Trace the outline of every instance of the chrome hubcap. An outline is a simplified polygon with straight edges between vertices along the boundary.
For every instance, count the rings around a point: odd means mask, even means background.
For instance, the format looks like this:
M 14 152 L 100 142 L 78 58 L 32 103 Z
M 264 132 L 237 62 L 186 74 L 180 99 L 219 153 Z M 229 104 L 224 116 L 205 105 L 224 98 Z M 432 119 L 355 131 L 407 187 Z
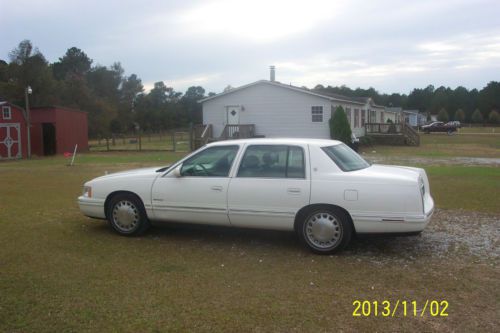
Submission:
M 332 214 L 325 212 L 321 212 L 313 215 L 306 222 L 304 227 L 307 240 L 313 246 L 320 249 L 328 249 L 337 245 L 342 236 L 342 227 L 339 221 Z
M 115 226 L 120 230 L 126 232 L 133 230 L 138 224 L 140 219 L 138 210 L 132 202 L 124 200 L 115 204 L 112 214 L 113 214 L 113 221 Z

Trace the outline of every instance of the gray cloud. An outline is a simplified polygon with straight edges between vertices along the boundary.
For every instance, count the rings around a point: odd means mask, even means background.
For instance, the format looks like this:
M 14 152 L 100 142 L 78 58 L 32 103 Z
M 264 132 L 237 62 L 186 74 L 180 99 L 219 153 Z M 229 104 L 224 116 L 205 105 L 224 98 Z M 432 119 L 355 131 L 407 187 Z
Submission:
M 180 1 L 176 2 L 158 1 L 149 2 L 125 1 L 70 1 L 57 0 L 16 2 L 1 0 L 0 58 L 7 58 L 8 53 L 23 39 L 30 39 L 50 61 L 56 61 L 69 47 L 76 46 L 82 49 L 96 62 L 105 66 L 119 60 L 129 74 L 136 73 L 148 87 L 161 79 L 179 91 L 198 83 L 210 91 L 220 91 L 228 84 L 237 86 L 268 77 L 268 65 L 277 65 L 277 78 L 283 82 L 311 86 L 320 83 L 325 85 L 372 86 L 383 92 L 408 92 L 412 88 L 430 84 L 482 88 L 488 81 L 497 80 L 500 61 L 500 26 L 497 22 L 500 5 L 499 1 L 421 1 L 410 3 L 398 1 L 329 1 L 325 0 L 295 1 Z

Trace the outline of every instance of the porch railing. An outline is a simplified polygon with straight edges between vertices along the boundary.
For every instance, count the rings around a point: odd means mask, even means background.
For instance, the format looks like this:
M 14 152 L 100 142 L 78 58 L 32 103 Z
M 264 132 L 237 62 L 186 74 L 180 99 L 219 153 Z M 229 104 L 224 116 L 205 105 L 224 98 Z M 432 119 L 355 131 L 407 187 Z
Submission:
M 220 138 L 221 140 L 236 139 L 251 138 L 255 136 L 255 125 L 253 124 L 247 124 L 231 125 L 227 124 L 229 125 L 226 125 L 222 133 Z
M 420 142 L 420 137 L 418 133 L 410 126 L 404 123 L 365 123 L 365 131 L 366 135 L 376 135 L 380 134 L 385 135 L 403 135 L 405 138 L 406 144 L 419 146 Z

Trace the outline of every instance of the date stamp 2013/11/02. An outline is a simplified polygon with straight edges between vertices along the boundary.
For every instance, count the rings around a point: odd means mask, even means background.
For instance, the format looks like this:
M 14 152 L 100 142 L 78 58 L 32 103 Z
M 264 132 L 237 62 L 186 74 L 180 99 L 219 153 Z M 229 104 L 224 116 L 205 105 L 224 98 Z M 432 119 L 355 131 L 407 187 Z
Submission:
M 418 302 L 414 300 L 397 300 L 393 301 L 385 300 L 380 302 L 376 300 L 371 301 L 367 300 L 354 300 L 352 304 L 354 308 L 352 313 L 353 317 L 409 317 L 407 316 L 418 317 L 430 316 L 433 317 L 447 317 L 449 304 L 447 300 L 425 300 L 425 302 Z

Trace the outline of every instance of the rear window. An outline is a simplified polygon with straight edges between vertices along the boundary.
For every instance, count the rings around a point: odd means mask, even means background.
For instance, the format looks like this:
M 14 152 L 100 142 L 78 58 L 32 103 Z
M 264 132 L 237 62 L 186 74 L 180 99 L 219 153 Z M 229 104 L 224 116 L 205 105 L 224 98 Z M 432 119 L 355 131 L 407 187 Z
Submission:
M 345 144 L 340 144 L 335 146 L 323 147 L 321 148 L 335 163 L 342 170 L 347 172 L 352 171 L 358 170 L 366 168 L 371 165 Z

